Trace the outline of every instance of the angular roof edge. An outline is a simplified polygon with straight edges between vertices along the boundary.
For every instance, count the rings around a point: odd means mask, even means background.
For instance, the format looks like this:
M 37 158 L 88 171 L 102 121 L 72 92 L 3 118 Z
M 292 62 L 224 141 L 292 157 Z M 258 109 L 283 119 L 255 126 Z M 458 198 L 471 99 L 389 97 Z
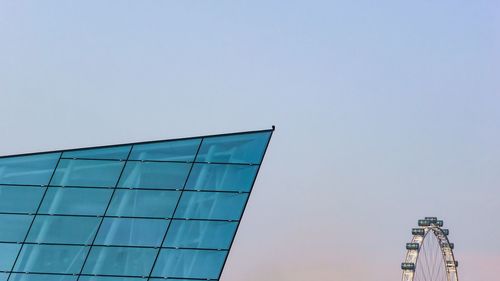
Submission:
M 153 143 L 169 141 L 184 140 L 209 137 L 228 136 L 234 135 L 255 133 L 264 132 L 272 132 L 275 130 L 275 126 L 273 124 L 270 129 L 266 129 L 249 131 L 241 131 L 232 133 L 228 133 L 205 135 L 186 137 L 176 138 L 155 140 L 149 141 L 144 141 L 125 143 L 121 143 L 109 145 L 96 146 L 82 147 L 76 148 L 55 150 L 34 152 L 6 155 L 0 155 L 0 158 L 14 157 L 19 156 L 26 156 L 40 154 L 49 153 L 53 153 L 71 151 L 75 151 L 79 150 L 90 149 L 105 148 L 125 145 L 146 144 Z

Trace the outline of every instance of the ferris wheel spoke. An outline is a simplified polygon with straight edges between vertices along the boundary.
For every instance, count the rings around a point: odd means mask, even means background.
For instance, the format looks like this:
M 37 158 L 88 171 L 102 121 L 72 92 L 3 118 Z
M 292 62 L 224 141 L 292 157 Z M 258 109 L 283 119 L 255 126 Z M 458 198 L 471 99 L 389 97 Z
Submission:
M 427 269 L 427 274 L 428 278 L 426 278 L 426 281 L 432 281 L 431 276 L 429 264 L 429 260 L 427 252 L 428 245 L 424 243 L 425 247 L 424 254 L 425 266 L 423 268 Z M 424 238 L 424 242 L 426 241 Z
M 433 252 L 434 252 L 432 256 L 433 256 L 432 268 L 431 273 L 432 271 L 432 280 L 437 280 L 434 278 L 439 276 L 435 276 L 435 274 L 436 264 L 440 261 L 437 258 L 437 253 L 439 252 L 436 248 L 435 246 L 432 247 Z M 434 241 L 434 245 L 435 245 L 437 244 L 436 241 L 436 239 L 431 239 Z

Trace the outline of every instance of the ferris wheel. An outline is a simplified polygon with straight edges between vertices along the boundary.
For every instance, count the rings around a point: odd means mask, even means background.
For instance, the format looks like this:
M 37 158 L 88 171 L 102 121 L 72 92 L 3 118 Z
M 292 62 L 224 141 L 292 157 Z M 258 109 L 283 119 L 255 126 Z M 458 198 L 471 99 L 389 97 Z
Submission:
M 453 254 L 454 244 L 448 240 L 449 230 L 443 228 L 443 221 L 439 220 L 435 217 L 424 217 L 426 218 L 418 221 L 418 228 L 413 228 L 412 233 L 413 237 L 410 243 L 406 244 L 407 253 L 404 261 L 401 265 L 401 269 L 403 270 L 402 281 L 458 281 L 458 274 L 457 270 L 458 264 Z

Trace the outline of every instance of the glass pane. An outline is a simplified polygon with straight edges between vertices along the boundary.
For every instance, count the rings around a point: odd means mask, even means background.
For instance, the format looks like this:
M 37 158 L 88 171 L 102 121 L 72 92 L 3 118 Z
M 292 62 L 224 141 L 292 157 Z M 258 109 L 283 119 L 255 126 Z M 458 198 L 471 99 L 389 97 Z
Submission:
M 112 193 L 111 189 L 79 188 L 55 187 L 49 187 L 42 203 L 39 213 L 44 214 L 66 214 L 89 215 L 103 215 Z
M 237 222 L 206 221 L 180 220 L 173 220 L 170 226 L 164 246 L 168 247 L 195 248 L 226 249 L 228 249 L 235 233 L 237 226 Z
M 166 281 L 164 280 L 171 281 L 199 281 L 216 280 L 214 279 L 205 279 L 207 278 L 199 279 L 184 279 L 174 278 L 176 279 L 168 278 L 150 278 L 147 280 L 152 281 Z
M 115 186 L 122 169 L 124 162 L 100 160 L 76 160 L 62 159 L 60 162 L 52 180 L 50 185 L 67 186 L 78 186 L 101 187 L 113 187 Z
M 183 188 L 191 166 L 191 164 L 179 163 L 169 163 L 147 162 L 127 162 L 124 172 L 119 183 L 119 187 L 134 188 L 170 189 L 181 189 Z
M 105 218 L 102 224 L 94 244 L 103 245 L 139 246 L 160 246 L 161 243 L 168 224 L 168 220 L 150 219 L 140 219 L 118 218 Z
M 42 154 L 23 156 L 0 158 L 0 183 L 5 184 L 14 184 L 37 185 L 47 185 L 59 158 L 60 153 L 51 153 L 49 154 Z
M 214 164 L 213 164 L 195 164 L 192 170 L 187 183 L 186 189 L 203 190 L 241 191 L 245 192 L 249 192 L 257 172 L 258 166 L 256 165 L 249 166 L 249 165 Z
M 157 253 L 158 249 L 131 248 L 109 247 L 93 247 L 84 268 L 83 273 L 88 274 L 120 275 L 131 276 L 148 276 Z
M 182 196 L 178 207 L 174 217 L 177 218 L 205 219 L 239 220 L 247 198 L 247 194 L 225 193 L 213 192 L 184 192 Z
M 162 249 L 157 262 L 153 271 L 154 276 L 187 278 L 213 278 L 215 279 L 219 277 L 227 252 L 223 251 L 197 250 L 186 250 Z
M 25 213 L 35 213 L 37 209 L 44 192 L 45 188 L 38 187 L 18 186 L 0 186 L 0 212 Z
M 131 146 L 115 146 L 113 147 L 97 148 L 67 151 L 62 154 L 62 158 L 78 158 L 82 159 L 86 158 L 91 159 L 109 159 L 124 160 L 126 159 L 131 148 Z
M 100 218 L 88 217 L 53 216 L 37 216 L 34 222 L 27 239 L 28 242 L 41 243 L 52 243 L 75 244 L 90 244 L 92 241 L 100 222 Z
M 141 278 L 137 278 L 117 277 L 113 277 L 93 276 L 81 276 L 79 280 L 80 281 L 145 281 L 149 279 L 145 278 L 143 279 Z M 189 280 L 192 281 L 194 280 Z
M 154 217 L 171 218 L 179 197 L 180 193 L 179 191 L 151 190 L 116 190 L 109 208 L 107 215 L 114 216 L 150 217 Z
M 65 273 L 74 274 L 79 273 L 89 247 L 77 246 L 42 245 L 30 245 L 26 244 L 21 251 L 19 258 L 14 267 L 14 271 L 29 272 Z
M 13 273 L 10 278 L 9 280 L 12 281 L 75 281 L 77 280 L 77 276 L 60 275 L 50 274 L 51 275 L 45 274 L 19 274 Z
M 231 163 L 249 163 L 260 164 L 262 159 L 263 154 L 270 136 L 270 132 L 260 132 L 258 133 L 254 133 L 230 135 L 204 138 L 199 152 L 196 159 L 197 162 L 208 162 Z
M 27 215 L 10 215 L 2 214 L 0 217 L 0 242 L 23 242 L 29 227 L 32 221 L 33 216 Z
M 7 279 L 9 275 L 8 273 L 0 273 L 0 281 L 7 281 Z
M 21 246 L 22 245 L 16 244 L 8 244 L 0 243 L 0 270 L 5 271 L 11 271 L 15 260 Z
M 134 145 L 129 160 L 150 160 L 173 161 L 193 161 L 197 150 L 200 143 L 201 139 L 190 139 L 186 140 L 181 140 L 161 142 Z

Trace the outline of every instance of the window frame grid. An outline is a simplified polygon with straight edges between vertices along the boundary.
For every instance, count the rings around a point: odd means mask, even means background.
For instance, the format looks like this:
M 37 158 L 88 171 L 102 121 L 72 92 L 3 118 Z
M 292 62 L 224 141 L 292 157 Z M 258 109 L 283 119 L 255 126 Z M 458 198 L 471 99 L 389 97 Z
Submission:
M 131 153 L 132 149 L 134 145 L 130 145 L 129 151 L 125 160 L 120 160 L 120 162 L 124 162 L 121 169 L 120 173 L 116 181 L 114 186 L 113 191 L 109 199 L 105 210 L 102 217 L 101 216 L 100 221 L 94 236 L 90 244 L 90 246 L 87 252 L 80 269 L 76 281 L 79 281 L 85 266 L 87 262 L 93 247 L 94 247 L 94 243 L 100 230 L 104 220 L 104 217 L 108 211 L 109 208 L 112 200 L 116 191 L 116 188 L 122 176 L 125 169 L 126 163 Z
M 29 234 L 34 223 L 35 219 L 44 199 L 47 192 L 48 188 L 46 188 L 50 183 L 52 180 L 61 160 L 62 152 L 59 152 L 59 156 L 55 166 L 54 167 L 50 177 L 46 185 L 40 185 L 40 187 L 45 187 L 44 193 L 43 193 L 42 197 L 39 202 L 30 224 L 27 230 L 15 259 L 12 265 L 11 269 L 9 273 L 6 281 L 9 281 L 11 277 L 13 271 L 20 256 L 25 244 L 27 238 Z
M 47 185 L 9 184 L 0 184 L 0 186 L 39 187 L 44 189 L 43 195 L 38 205 L 35 213 L 0 212 L 2 214 L 34 215 L 22 242 L 0 242 L 4 244 L 21 244 L 18 252 L 10 271 L 0 271 L 0 273 L 8 273 L 7 281 L 9 281 L 13 273 L 59 275 L 78 276 L 75 280 L 79 281 L 81 276 L 137 278 L 144 280 L 196 280 L 215 281 L 220 279 L 232 247 L 251 194 L 257 178 L 275 128 L 264 130 L 184 138 L 143 142 L 83 148 L 66 150 L 53 151 L 50 153 L 60 153 Z M 141 276 L 100 274 L 87 274 L 83 272 L 88 259 L 94 246 L 105 247 L 140 248 L 148 248 L 157 249 L 156 255 L 152 264 L 148 275 Z M 219 269 L 217 278 L 200 278 L 152 276 L 154 270 L 162 249 L 167 249 L 221 251 L 227 252 Z M 82 264 L 79 273 L 21 272 L 14 270 L 22 250 L 25 245 L 54 245 L 85 246 L 89 247 Z M 93 217 L 100 218 L 99 225 L 90 244 L 39 243 L 25 242 L 37 216 Z M 105 218 L 130 218 L 164 220 L 169 220 L 159 246 L 111 245 L 100 245 L 94 244 Z M 55 187 L 113 189 L 104 213 L 100 215 L 56 214 L 38 214 L 49 187 Z M 227 249 L 196 248 L 182 247 L 169 247 L 165 246 L 167 236 L 173 221 L 205 221 L 236 222 L 235 230 Z M 266 142 L 258 163 L 237 163 L 196 161 L 205 139 L 213 137 L 229 136 L 268 132 Z M 163 190 L 180 191 L 174 210 L 170 217 L 122 216 L 107 216 L 108 210 L 117 190 L 152 190 L 156 191 Z M 238 194 L 247 194 L 243 204 L 241 212 L 237 219 L 205 219 L 175 218 L 176 212 L 185 191 L 195 192 L 199 191 Z M 124 162 L 119 175 L 114 186 L 107 187 L 77 186 L 68 186 L 50 185 L 62 159 L 69 160 L 90 160 Z M 149 162 L 190 164 L 188 173 L 182 188 L 159 189 L 155 188 L 118 187 L 126 166 L 127 162 Z M 248 191 L 194 189 L 185 189 L 195 164 L 214 164 L 256 166 L 256 171 Z M 170 141 L 201 138 L 192 161 L 162 160 L 135 160 L 129 159 L 135 145 L 155 143 Z M 126 159 L 115 159 L 76 157 L 62 157 L 64 152 L 83 150 L 87 149 L 108 148 L 124 145 L 130 145 Z M 0 158 L 31 155 L 43 153 L 39 152 L 18 155 L 0 156 Z

